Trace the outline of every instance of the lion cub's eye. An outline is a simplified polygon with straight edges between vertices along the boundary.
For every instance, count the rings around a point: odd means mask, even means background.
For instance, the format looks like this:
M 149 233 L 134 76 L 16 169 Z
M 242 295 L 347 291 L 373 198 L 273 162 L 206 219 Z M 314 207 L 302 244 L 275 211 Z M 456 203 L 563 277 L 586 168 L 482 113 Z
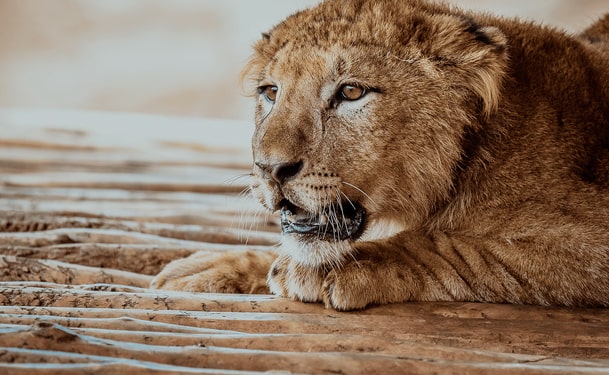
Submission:
M 258 89 L 260 93 L 264 96 L 265 99 L 272 103 L 274 103 L 276 99 L 278 90 L 278 86 L 267 85 L 269 86 L 263 86 Z
M 339 90 L 339 98 L 344 100 L 353 101 L 360 99 L 366 94 L 366 89 L 353 85 L 346 84 L 341 86 Z

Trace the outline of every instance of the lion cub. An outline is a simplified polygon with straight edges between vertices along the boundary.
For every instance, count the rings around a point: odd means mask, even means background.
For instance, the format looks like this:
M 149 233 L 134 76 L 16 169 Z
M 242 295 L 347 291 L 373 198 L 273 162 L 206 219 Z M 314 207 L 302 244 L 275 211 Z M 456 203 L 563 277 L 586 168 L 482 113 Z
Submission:
M 263 276 L 240 278 L 250 270 L 269 269 L 267 282 L 272 293 L 307 302 L 320 302 L 339 310 L 361 309 L 369 305 L 409 301 L 460 301 L 579 306 L 609 306 L 609 14 L 578 37 L 536 24 L 469 12 L 420 0 L 328 0 L 313 8 L 295 13 L 258 40 L 244 76 L 256 86 L 256 129 L 253 138 L 253 172 L 252 193 L 268 210 L 280 212 L 283 238 L 278 254 L 227 255 L 212 259 L 193 258 L 174 262 L 156 277 L 153 287 L 205 291 L 260 291 Z

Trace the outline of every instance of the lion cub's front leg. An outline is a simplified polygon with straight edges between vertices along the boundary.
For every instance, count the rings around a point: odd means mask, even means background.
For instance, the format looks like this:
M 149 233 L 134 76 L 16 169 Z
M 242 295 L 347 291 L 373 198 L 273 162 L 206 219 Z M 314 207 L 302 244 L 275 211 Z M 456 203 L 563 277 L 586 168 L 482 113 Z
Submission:
M 281 255 L 274 262 L 269 273 L 267 282 L 272 293 L 295 300 L 306 302 L 323 302 L 327 308 L 332 308 L 343 311 L 348 310 L 361 309 L 372 304 L 381 304 L 411 300 L 416 296 L 420 295 L 420 290 L 422 286 L 417 274 L 410 271 L 405 264 L 403 257 L 387 256 L 387 246 L 381 242 L 358 243 L 353 259 L 343 262 L 341 266 L 327 267 L 314 267 L 301 264 L 287 254 Z
M 450 295 L 433 283 L 428 282 L 426 274 L 420 269 L 406 252 L 404 248 L 391 241 L 362 242 L 355 245 L 355 259 L 347 263 L 339 269 L 335 268 L 326 275 L 322 288 L 322 300 L 326 306 L 343 311 L 347 310 L 362 309 L 369 305 L 428 300 L 438 301 L 455 300 Z
M 429 265 L 433 260 L 423 254 L 429 255 L 434 246 L 426 237 L 415 233 L 401 233 L 394 238 L 368 242 L 356 242 L 351 244 L 353 252 L 348 261 L 341 262 L 341 266 L 327 267 L 308 267 L 298 263 L 288 255 L 282 255 L 275 262 L 269 274 L 268 283 L 273 293 L 286 297 L 307 302 L 322 302 L 329 308 L 344 311 L 364 308 L 369 305 L 415 301 L 439 301 L 472 300 L 471 291 L 466 284 L 458 281 L 458 277 L 451 284 L 450 291 L 433 275 L 433 270 L 445 274 L 452 280 L 453 271 L 450 267 L 437 264 Z M 420 252 L 421 257 L 416 255 Z

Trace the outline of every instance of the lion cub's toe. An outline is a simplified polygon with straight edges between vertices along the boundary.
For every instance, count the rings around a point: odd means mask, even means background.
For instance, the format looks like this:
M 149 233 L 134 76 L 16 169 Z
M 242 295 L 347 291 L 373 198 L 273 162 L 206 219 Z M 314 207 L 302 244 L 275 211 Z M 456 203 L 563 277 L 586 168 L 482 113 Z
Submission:
M 344 311 L 362 309 L 366 307 L 370 302 L 370 296 L 363 293 L 361 289 L 357 287 L 358 281 L 357 275 L 349 271 L 349 266 L 345 269 L 341 270 L 334 270 L 328 273 L 323 283 L 322 290 L 322 298 L 326 308 L 332 308 L 339 311 Z

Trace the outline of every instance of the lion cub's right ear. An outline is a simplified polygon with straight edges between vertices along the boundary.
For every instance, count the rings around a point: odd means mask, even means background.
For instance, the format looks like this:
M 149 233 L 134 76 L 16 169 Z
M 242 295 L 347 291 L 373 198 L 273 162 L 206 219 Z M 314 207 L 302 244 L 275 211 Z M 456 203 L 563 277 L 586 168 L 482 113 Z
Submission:
M 474 24 L 472 29 L 478 40 L 484 44 L 482 48 L 476 51 L 471 51 L 468 57 L 472 75 L 468 79 L 473 91 L 480 97 L 483 103 L 483 114 L 489 117 L 497 108 L 499 103 L 503 81 L 508 67 L 508 52 L 507 39 L 501 30 L 495 27 L 485 27 L 474 29 L 478 26 Z
M 443 22 L 436 20 L 434 31 L 431 35 L 429 49 L 438 63 L 440 69 L 452 75 L 450 82 L 460 88 L 464 88 L 474 93 L 481 100 L 482 106 L 481 110 L 483 115 L 489 116 L 497 109 L 500 98 L 503 82 L 508 66 L 508 40 L 501 30 L 492 26 L 481 27 L 472 19 L 465 17 L 457 17 L 450 15 L 434 16 L 441 17 Z

